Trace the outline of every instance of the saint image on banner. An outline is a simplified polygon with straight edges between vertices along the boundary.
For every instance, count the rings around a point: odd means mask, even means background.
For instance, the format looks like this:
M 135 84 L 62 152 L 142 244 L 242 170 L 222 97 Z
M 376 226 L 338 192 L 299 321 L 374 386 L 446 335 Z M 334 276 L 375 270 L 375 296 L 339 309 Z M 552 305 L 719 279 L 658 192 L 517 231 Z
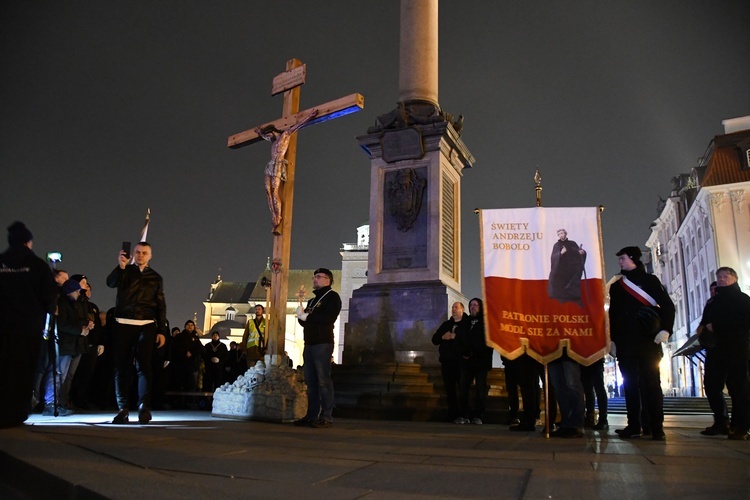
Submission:
M 581 294 L 581 279 L 585 271 L 586 251 L 574 241 L 568 239 L 566 229 L 562 228 L 557 230 L 558 241 L 554 244 L 551 255 L 551 270 L 549 276 L 548 293 L 549 297 L 557 300 L 561 303 L 573 302 L 582 307 Z

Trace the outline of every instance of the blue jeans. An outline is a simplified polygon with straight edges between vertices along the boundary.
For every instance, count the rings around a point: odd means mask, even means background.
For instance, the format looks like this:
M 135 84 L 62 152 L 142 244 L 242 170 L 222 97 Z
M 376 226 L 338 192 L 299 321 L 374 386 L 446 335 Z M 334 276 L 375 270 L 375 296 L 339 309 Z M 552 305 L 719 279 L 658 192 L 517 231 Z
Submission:
M 554 388 L 561 414 L 561 427 L 582 429 L 584 422 L 584 406 L 583 389 L 581 378 L 580 365 L 571 359 L 563 357 L 552 362 L 548 365 L 550 380 Z
M 303 366 L 305 382 L 307 386 L 308 410 L 305 418 L 309 420 L 315 420 L 319 419 L 331 422 L 334 403 L 334 390 L 331 375 L 331 361 L 334 344 L 321 344 L 305 345 L 303 353 Z

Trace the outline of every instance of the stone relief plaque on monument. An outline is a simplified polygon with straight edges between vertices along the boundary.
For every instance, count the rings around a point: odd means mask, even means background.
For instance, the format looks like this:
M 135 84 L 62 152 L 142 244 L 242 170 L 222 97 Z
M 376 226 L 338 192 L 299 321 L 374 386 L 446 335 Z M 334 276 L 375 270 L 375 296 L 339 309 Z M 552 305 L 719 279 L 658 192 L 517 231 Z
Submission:
M 384 218 L 382 262 L 382 270 L 389 270 L 427 268 L 428 221 L 426 201 L 424 197 L 426 185 L 427 167 L 418 168 L 406 168 L 390 171 L 385 174 L 384 206 L 389 216 Z
M 424 155 L 424 151 L 421 133 L 416 128 L 405 128 L 397 130 L 385 132 L 381 138 L 382 156 L 383 160 L 389 163 L 401 160 L 414 159 L 421 159 Z

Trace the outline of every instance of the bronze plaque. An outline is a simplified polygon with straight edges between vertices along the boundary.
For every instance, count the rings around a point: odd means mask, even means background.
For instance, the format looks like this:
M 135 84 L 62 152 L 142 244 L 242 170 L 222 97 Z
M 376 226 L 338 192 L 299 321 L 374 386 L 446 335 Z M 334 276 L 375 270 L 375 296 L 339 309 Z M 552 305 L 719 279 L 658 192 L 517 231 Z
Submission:
M 421 134 L 416 128 L 406 128 L 401 130 L 386 131 L 381 138 L 382 154 L 383 160 L 389 163 L 401 160 L 416 159 L 423 158 L 424 152 Z

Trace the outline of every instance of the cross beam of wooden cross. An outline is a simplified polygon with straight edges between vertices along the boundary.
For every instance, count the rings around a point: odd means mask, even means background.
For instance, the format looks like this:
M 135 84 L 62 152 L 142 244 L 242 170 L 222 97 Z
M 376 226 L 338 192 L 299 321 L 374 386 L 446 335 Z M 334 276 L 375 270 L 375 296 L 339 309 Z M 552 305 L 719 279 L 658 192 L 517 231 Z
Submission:
M 316 107 L 318 111 L 318 115 L 304 126 L 308 126 L 323 122 L 353 113 L 363 109 L 364 105 L 364 98 L 361 94 L 355 93 L 326 103 Z M 264 139 L 253 128 L 233 135 L 228 138 L 228 147 L 234 149 L 240 148 L 254 143 Z M 300 121 L 305 115 L 309 114 L 310 109 L 308 109 L 287 117 L 283 117 L 273 121 L 262 124 L 257 128 L 261 129 L 273 125 L 277 130 L 282 131 L 287 130 Z

